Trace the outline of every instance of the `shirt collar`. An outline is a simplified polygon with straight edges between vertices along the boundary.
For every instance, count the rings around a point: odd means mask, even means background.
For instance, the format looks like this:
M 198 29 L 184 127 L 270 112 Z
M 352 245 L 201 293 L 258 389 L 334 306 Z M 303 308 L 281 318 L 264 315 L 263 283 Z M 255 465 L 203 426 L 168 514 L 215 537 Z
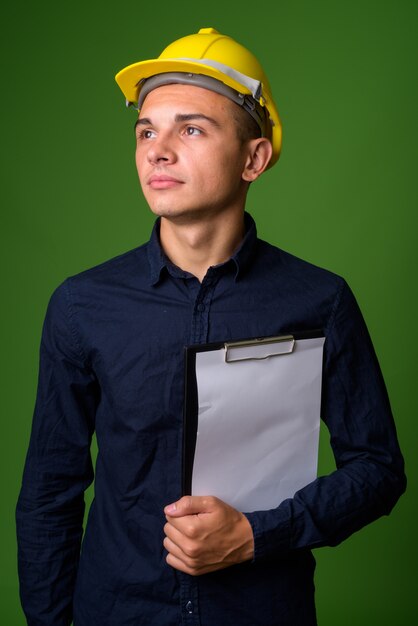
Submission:
M 191 275 L 172 265 L 162 249 L 159 236 L 160 230 L 160 218 L 158 218 L 154 225 L 148 246 L 148 257 L 150 268 L 150 280 L 152 285 L 157 284 L 162 277 L 163 270 L 165 269 L 172 273 L 175 268 L 175 275 L 187 277 Z M 253 219 L 249 213 L 245 212 L 244 216 L 245 228 L 245 235 L 240 245 L 228 261 L 227 261 L 216 267 L 221 268 L 234 264 L 235 268 L 235 280 L 237 280 L 242 272 L 247 268 L 250 263 L 256 248 L 257 234 L 256 225 Z

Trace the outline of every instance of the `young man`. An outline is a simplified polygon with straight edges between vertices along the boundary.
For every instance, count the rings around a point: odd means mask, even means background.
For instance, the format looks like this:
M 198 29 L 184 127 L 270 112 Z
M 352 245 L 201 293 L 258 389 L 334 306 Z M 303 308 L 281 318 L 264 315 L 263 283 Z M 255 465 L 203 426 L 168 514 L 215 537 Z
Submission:
M 128 101 L 138 105 L 136 162 L 142 191 L 157 219 L 150 243 L 65 281 L 52 296 L 43 330 L 39 388 L 30 446 L 17 511 L 22 602 L 29 624 L 91 626 L 144 624 L 175 625 L 311 626 L 315 624 L 312 547 L 336 544 L 381 515 L 388 514 L 405 488 L 403 465 L 385 387 L 367 330 L 352 293 L 342 278 L 304 262 L 258 239 L 254 222 L 244 210 L 248 186 L 278 160 L 281 143 L 280 121 L 267 80 L 254 56 L 235 41 L 208 28 L 173 43 L 155 60 L 133 64 L 116 76 Z M 322 416 L 328 426 L 338 470 L 317 479 L 272 509 L 243 513 L 212 495 L 181 497 L 184 384 L 183 346 L 192 344 L 268 336 L 322 327 L 325 335 Z M 98 445 L 94 496 L 80 556 L 85 488 L 94 480 L 89 445 L 95 429 Z

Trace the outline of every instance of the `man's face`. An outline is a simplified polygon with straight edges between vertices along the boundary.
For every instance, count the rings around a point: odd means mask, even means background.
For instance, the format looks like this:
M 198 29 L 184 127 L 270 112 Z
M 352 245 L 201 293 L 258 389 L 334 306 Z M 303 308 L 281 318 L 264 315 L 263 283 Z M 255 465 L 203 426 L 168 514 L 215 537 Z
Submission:
M 200 87 L 175 84 L 159 87 L 148 94 L 143 104 L 136 127 L 137 144 L 136 153 L 136 164 L 143 193 L 152 211 L 157 215 L 178 220 L 198 220 L 225 211 L 243 208 L 248 183 L 243 180 L 242 175 L 247 157 L 246 147 L 240 143 L 231 109 L 234 104 L 225 97 Z

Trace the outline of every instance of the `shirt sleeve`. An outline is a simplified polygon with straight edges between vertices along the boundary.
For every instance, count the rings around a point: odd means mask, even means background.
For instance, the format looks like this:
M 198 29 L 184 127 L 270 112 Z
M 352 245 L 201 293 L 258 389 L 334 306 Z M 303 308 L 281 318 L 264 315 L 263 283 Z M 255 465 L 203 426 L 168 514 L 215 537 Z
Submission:
M 94 374 L 86 361 L 77 335 L 66 282 L 54 292 L 49 304 L 42 333 L 38 389 L 30 441 L 17 508 L 18 563 L 22 606 L 29 626 L 68 626 L 72 620 L 72 598 L 79 558 L 84 510 L 84 492 L 93 479 L 93 471 L 90 453 L 90 446 L 98 397 L 98 387 Z
M 246 514 L 252 526 L 255 543 L 255 560 L 293 549 L 336 545 L 361 528 L 381 516 L 389 513 L 406 487 L 403 458 L 399 448 L 395 427 L 384 382 L 366 325 L 355 299 L 347 284 L 343 282 L 334 303 L 325 332 L 322 402 L 322 418 L 328 426 L 337 469 L 329 475 L 320 477 L 280 504 L 276 509 Z

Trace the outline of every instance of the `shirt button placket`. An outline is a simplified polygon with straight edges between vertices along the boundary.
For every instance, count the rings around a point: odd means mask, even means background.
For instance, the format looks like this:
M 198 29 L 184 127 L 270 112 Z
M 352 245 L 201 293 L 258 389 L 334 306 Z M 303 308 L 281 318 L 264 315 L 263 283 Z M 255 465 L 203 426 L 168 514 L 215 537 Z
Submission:
M 201 343 L 207 341 L 208 323 L 211 300 L 215 286 L 216 280 L 205 278 L 196 296 L 194 307 L 191 338 L 191 343 Z M 200 622 L 198 596 L 198 590 L 197 581 L 192 577 L 182 574 L 181 598 L 182 618 L 182 624 L 185 626 L 200 626 Z
M 191 343 L 203 343 L 207 341 L 207 337 L 209 324 L 210 305 L 216 283 L 214 276 L 207 276 L 201 285 L 196 297 L 193 316 Z
M 192 578 L 182 573 L 181 601 L 182 623 L 185 626 L 200 626 L 199 608 L 198 599 L 197 581 Z
M 186 604 L 184 608 L 184 619 L 183 623 L 188 626 L 200 626 L 200 622 L 198 610 L 196 603 L 189 600 Z

